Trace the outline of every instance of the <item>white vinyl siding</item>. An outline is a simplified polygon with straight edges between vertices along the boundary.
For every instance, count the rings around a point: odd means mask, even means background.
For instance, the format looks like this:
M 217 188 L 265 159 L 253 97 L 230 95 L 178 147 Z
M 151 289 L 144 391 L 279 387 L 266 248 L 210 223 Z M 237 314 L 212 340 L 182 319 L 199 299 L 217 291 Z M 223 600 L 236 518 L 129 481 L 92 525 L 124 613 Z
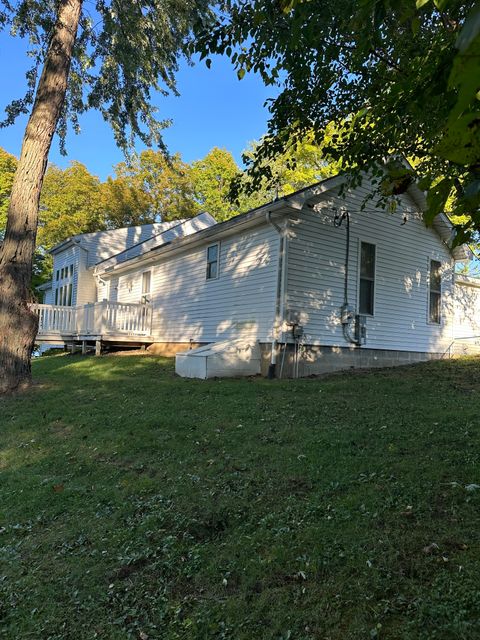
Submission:
M 455 338 L 477 338 L 480 345 L 480 279 L 476 283 L 474 279 L 470 279 L 470 283 L 462 282 L 461 278 L 457 276 L 455 288 Z
M 153 306 L 153 337 L 160 342 L 210 342 L 239 337 L 248 337 L 261 340 L 271 339 L 275 308 L 278 259 L 278 234 L 270 227 L 264 225 L 250 231 L 223 239 L 219 246 L 219 278 L 207 281 L 205 276 L 206 262 L 206 243 L 178 254 L 161 258 L 152 267 L 152 285 L 150 299 Z M 111 278 L 111 299 L 115 296 L 119 302 L 139 302 L 141 297 L 142 269 L 118 276 L 118 284 Z
M 426 228 L 408 195 L 402 196 L 401 205 L 394 214 L 367 205 L 365 212 L 360 209 L 369 188 L 363 185 L 347 195 L 345 199 L 327 192 L 318 204 L 323 210 L 303 210 L 299 218 L 292 226 L 293 237 L 289 243 L 287 309 L 300 312 L 305 331 L 305 342 L 335 346 L 349 346 L 343 335 L 340 319 L 340 309 L 343 303 L 346 227 L 335 228 L 333 224 L 335 210 L 346 206 L 351 215 L 351 231 L 348 294 L 350 304 L 358 310 L 358 278 L 360 241 L 366 241 L 376 245 L 375 316 L 367 318 L 367 348 L 388 349 L 427 352 L 443 352 L 450 345 L 453 334 L 453 309 L 452 290 L 453 262 L 448 250 L 434 230 Z M 430 259 L 441 261 L 445 320 L 440 326 L 428 323 L 428 263 Z M 404 214 L 408 219 L 403 225 Z
M 50 288 L 44 291 L 43 298 L 43 304 L 54 304 L 53 290 L 54 289 Z

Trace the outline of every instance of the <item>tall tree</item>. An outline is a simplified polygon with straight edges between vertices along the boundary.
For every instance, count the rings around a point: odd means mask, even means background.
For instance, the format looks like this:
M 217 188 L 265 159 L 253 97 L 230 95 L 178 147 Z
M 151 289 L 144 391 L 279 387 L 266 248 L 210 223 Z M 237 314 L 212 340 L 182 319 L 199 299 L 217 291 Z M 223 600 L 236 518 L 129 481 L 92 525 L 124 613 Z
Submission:
M 69 120 L 78 131 L 78 115 L 90 108 L 97 108 L 112 126 L 117 143 L 124 148 L 137 136 L 147 145 L 157 144 L 164 148 L 161 136 L 162 123 L 156 119 L 151 97 L 152 88 L 163 92 L 176 91 L 174 78 L 179 54 L 185 50 L 185 41 L 192 28 L 209 17 L 208 0 L 110 0 L 95 0 L 86 7 L 82 0 L 20 0 L 2 3 L 0 10 L 0 28 L 10 28 L 12 33 L 28 38 L 34 47 L 33 55 L 34 65 L 27 75 L 28 89 L 23 99 L 13 101 L 7 108 L 6 124 L 11 124 L 17 115 L 31 110 L 10 198 L 4 241 L 0 250 L 0 392 L 14 390 L 31 379 L 30 359 L 37 329 L 37 319 L 29 308 L 32 267 L 38 221 L 38 205 L 50 147 L 55 131 L 64 139 Z
M 197 41 L 197 49 L 206 57 L 212 52 L 230 56 L 240 79 L 251 70 L 259 72 L 267 84 L 280 84 L 281 91 L 269 104 L 271 116 L 268 132 L 249 172 L 255 184 L 261 184 L 270 162 L 294 140 L 300 140 L 312 129 L 320 144 L 329 123 L 342 123 L 327 152 L 349 170 L 353 181 L 360 179 L 360 169 L 369 169 L 378 185 L 378 194 L 386 203 L 416 178 L 428 193 L 427 223 L 431 221 L 450 197 L 454 213 L 467 214 L 468 222 L 460 228 L 459 242 L 480 227 L 480 7 L 476 0 L 365 0 L 228 0 L 216 17 L 216 25 L 203 32 Z M 387 165 L 391 188 L 387 188 L 383 167 L 386 157 L 414 158 L 415 168 L 411 169 L 394 160 Z

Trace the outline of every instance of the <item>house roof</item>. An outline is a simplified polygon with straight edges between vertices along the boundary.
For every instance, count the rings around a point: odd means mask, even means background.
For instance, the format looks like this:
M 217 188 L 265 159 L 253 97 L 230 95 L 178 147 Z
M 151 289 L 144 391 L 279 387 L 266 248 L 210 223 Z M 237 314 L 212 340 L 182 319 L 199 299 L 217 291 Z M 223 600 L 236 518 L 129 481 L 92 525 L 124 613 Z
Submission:
M 156 258 L 160 254 L 184 249 L 188 246 L 201 243 L 213 238 L 218 238 L 244 227 L 254 226 L 260 222 L 267 212 L 281 211 L 285 214 L 295 210 L 299 211 L 303 205 L 302 191 L 286 196 L 224 221 L 187 236 L 167 241 L 163 244 L 152 247 L 149 251 L 116 265 L 106 261 L 97 265 L 94 270 L 96 274 L 105 274 L 111 270 L 127 269 L 138 262 Z M 296 200 L 297 194 L 301 199 Z M 331 178 L 330 180 L 337 180 L 337 178 Z M 318 183 L 318 187 L 324 183 Z
M 155 244 L 138 255 L 123 261 L 114 261 L 115 256 L 110 259 L 95 265 L 95 274 L 106 274 L 111 271 L 126 270 L 137 263 L 155 259 L 159 255 L 183 250 L 189 246 L 199 244 L 228 235 L 244 227 L 254 226 L 262 221 L 268 213 L 277 213 L 281 215 L 287 215 L 293 212 L 299 212 L 306 204 L 315 202 L 326 192 L 339 187 L 347 180 L 346 173 L 329 178 L 263 205 L 225 221 L 221 222 L 190 235 Z M 432 226 L 439 236 L 447 246 L 456 260 L 466 260 L 469 256 L 469 251 L 465 244 L 451 249 L 454 227 L 445 214 L 441 214 L 435 218 Z M 417 207 L 422 211 L 426 209 L 426 199 L 422 191 L 413 184 L 407 191 Z
M 185 220 L 186 219 L 165 222 L 123 227 L 74 235 L 67 238 L 50 249 L 49 253 L 56 254 L 72 245 L 83 245 L 90 244 L 92 240 L 94 241 L 98 238 L 107 239 L 128 238 L 129 235 L 135 238 L 155 235 L 163 232 L 169 228 Z
M 40 291 L 45 291 L 52 288 L 53 286 L 53 284 L 51 280 L 37 286 L 36 289 Z
M 480 277 L 475 277 L 469 276 L 462 274 L 455 274 L 455 283 L 465 286 L 470 286 L 480 288 Z
M 217 224 L 215 219 L 208 212 L 203 212 L 192 218 L 177 221 L 177 224 L 172 225 L 163 231 L 141 241 L 97 263 L 95 267 L 106 269 L 111 266 L 115 266 L 119 264 L 140 256 L 160 246 L 163 246 L 175 239 L 196 233 L 202 230 L 213 226 Z

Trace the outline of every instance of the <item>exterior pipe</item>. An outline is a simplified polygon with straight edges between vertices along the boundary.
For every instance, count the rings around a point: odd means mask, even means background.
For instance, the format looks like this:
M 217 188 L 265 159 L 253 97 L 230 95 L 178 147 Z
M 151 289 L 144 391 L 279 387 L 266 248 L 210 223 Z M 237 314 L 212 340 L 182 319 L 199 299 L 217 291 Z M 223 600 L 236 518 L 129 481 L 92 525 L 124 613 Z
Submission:
M 272 331 L 271 354 L 267 378 L 271 379 L 275 378 L 277 357 L 278 338 L 281 331 L 281 327 L 283 320 L 285 301 L 286 262 L 287 240 L 287 235 L 288 219 L 282 228 L 271 219 L 271 211 L 266 211 L 266 221 L 277 231 L 279 240 L 278 251 L 277 281 L 274 320 Z

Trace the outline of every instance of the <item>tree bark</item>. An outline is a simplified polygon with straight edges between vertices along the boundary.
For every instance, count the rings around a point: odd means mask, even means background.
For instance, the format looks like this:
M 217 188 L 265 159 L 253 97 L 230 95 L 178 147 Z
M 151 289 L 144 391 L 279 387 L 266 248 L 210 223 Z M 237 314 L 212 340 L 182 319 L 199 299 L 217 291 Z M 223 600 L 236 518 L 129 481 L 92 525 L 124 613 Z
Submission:
M 15 391 L 31 381 L 31 358 L 38 325 L 37 317 L 28 307 L 33 298 L 31 287 L 32 265 L 35 248 L 40 194 L 52 139 L 64 104 L 71 62 L 82 6 L 82 0 L 60 0 L 57 19 L 38 86 L 34 103 L 24 136 L 21 153 L 11 192 L 5 236 L 0 251 L 0 393 Z

